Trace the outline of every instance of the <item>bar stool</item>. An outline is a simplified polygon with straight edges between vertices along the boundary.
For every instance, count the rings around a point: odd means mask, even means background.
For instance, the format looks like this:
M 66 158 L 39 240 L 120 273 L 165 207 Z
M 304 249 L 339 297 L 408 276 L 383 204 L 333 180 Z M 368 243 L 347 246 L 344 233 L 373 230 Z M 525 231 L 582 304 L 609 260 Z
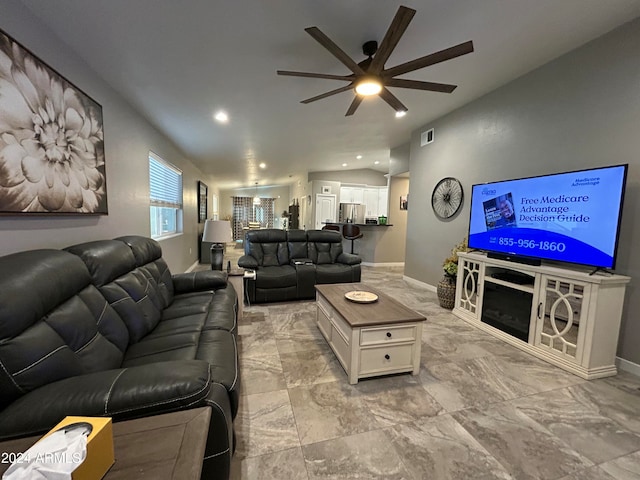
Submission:
M 360 231 L 360 229 L 358 226 L 351 224 L 344 224 L 342 230 L 342 234 L 344 239 L 351 241 L 351 254 L 355 253 L 354 252 L 354 241 L 363 237 L 363 235 Z

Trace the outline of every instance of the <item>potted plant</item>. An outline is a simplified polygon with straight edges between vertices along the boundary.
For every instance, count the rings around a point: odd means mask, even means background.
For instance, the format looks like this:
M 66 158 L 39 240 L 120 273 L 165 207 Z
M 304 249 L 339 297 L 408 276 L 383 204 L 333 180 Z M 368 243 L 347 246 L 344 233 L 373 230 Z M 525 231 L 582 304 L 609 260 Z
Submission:
M 451 252 L 451 255 L 444 260 L 443 265 L 444 276 L 437 285 L 437 294 L 440 306 L 444 308 L 450 309 L 454 308 L 457 273 L 458 271 L 458 253 L 467 251 L 467 240 L 466 237 L 463 241 L 454 246 Z

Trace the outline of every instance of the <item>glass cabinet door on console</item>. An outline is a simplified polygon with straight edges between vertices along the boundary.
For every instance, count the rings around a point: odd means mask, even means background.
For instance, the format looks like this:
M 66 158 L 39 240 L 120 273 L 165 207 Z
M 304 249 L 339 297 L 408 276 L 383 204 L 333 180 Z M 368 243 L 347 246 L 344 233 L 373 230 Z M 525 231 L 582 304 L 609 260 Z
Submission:
M 581 326 L 587 314 L 587 305 L 584 299 L 589 297 L 590 285 L 575 281 L 544 275 L 542 275 L 542 290 L 537 308 L 536 330 L 534 344 L 555 354 L 573 361 L 581 362 L 585 335 Z
M 467 315 L 474 320 L 479 320 L 481 308 L 480 303 L 480 291 L 481 277 L 484 270 L 481 263 L 474 261 L 460 258 L 458 268 L 455 307 L 461 313 Z

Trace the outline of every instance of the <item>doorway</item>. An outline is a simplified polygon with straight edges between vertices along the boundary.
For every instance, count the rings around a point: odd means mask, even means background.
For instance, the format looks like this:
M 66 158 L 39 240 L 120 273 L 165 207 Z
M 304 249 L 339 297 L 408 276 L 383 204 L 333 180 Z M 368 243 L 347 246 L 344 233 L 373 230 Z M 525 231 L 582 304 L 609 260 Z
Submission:
M 324 225 L 326 223 L 336 222 L 336 195 L 332 194 L 316 194 L 315 215 L 315 229 L 320 230 Z

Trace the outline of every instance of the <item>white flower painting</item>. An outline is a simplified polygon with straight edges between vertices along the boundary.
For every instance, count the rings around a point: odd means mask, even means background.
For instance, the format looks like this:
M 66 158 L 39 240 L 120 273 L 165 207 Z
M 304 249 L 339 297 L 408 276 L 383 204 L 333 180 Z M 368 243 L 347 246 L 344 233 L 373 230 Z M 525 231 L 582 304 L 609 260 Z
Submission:
M 10 37 L 0 31 L 0 214 L 107 214 L 107 200 L 102 113 L 101 106 L 45 64 Z

